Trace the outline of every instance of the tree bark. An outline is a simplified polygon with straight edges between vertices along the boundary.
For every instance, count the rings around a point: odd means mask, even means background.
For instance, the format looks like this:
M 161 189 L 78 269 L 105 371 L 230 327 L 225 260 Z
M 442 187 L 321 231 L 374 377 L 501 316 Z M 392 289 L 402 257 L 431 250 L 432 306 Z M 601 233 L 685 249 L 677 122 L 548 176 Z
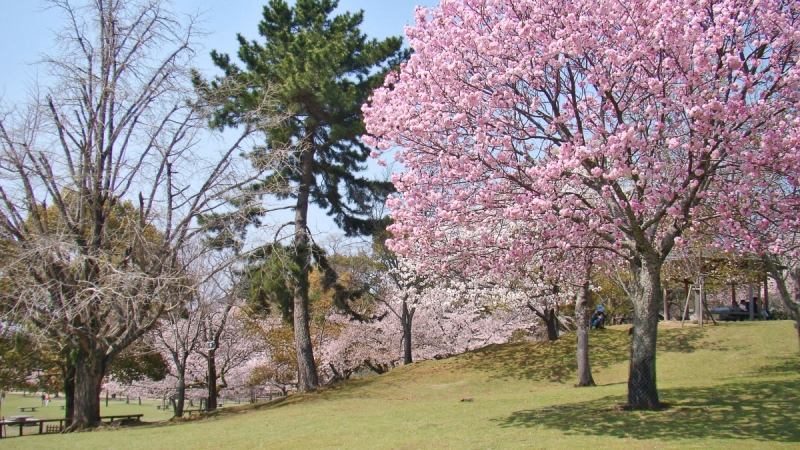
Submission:
M 78 350 L 75 363 L 74 416 L 70 431 L 97 427 L 100 423 L 100 399 L 102 380 L 105 374 L 105 354 L 88 354 Z
M 299 269 L 298 279 L 294 291 L 294 309 L 293 313 L 296 355 L 298 364 L 298 391 L 305 392 L 315 389 L 318 385 L 318 377 L 313 354 L 313 350 L 309 324 L 309 300 L 308 293 L 309 283 L 308 279 L 311 256 L 307 231 L 307 219 L 310 189 L 313 179 L 313 165 L 314 153 L 313 149 L 306 149 L 302 154 L 302 177 L 299 187 L 295 215 L 295 232 L 294 239 L 296 262 Z
M 208 390 L 208 396 L 206 404 L 206 410 L 211 411 L 216 410 L 217 406 L 217 383 L 216 385 L 217 373 L 215 363 L 215 349 L 209 349 L 207 361 L 208 361 L 208 380 L 207 384 Z
M 63 370 L 65 402 L 65 428 L 70 427 L 73 422 L 75 407 L 75 384 L 76 368 L 68 353 Z
M 577 386 L 582 387 L 591 386 L 595 385 L 591 372 L 589 354 L 589 323 L 587 315 L 587 307 L 589 299 L 589 284 L 587 281 L 582 287 L 580 294 L 577 299 L 575 307 L 575 316 L 577 324 L 577 352 L 578 382 Z
M 558 338 L 558 324 L 555 312 L 555 309 L 545 309 L 545 317 L 543 318 L 545 322 L 547 330 L 548 340 L 552 342 L 556 341 Z
M 403 328 L 403 341 L 404 363 L 405 365 L 413 363 L 412 350 L 412 323 L 415 310 L 413 309 L 409 310 L 406 299 L 404 300 L 401 320 Z
M 788 268 L 788 274 L 785 278 L 779 269 L 780 263 L 771 257 L 764 255 L 761 260 L 766 264 L 768 274 L 775 282 L 781 299 L 785 307 L 790 310 L 795 321 L 795 327 L 798 333 L 798 343 L 800 346 L 800 268 Z M 788 288 L 786 280 L 787 276 L 791 280 L 794 285 L 794 299 Z
M 636 281 L 634 289 L 633 301 L 634 305 L 634 323 L 632 335 L 628 388 L 628 408 L 636 410 L 655 410 L 661 407 L 657 391 L 656 376 L 656 348 L 658 317 L 658 311 L 663 299 L 663 292 L 660 279 L 661 261 L 655 256 L 647 259 L 636 257 L 631 263 L 632 272 Z
M 174 418 L 181 418 L 183 414 L 185 405 L 185 392 L 186 388 L 185 383 L 185 368 L 181 367 L 178 371 L 178 382 L 176 400 L 174 407 Z
M 540 312 L 529 300 L 526 305 L 531 311 L 545 323 L 547 331 L 548 341 L 552 342 L 558 340 L 558 323 L 555 312 L 555 309 L 544 308 L 544 312 Z

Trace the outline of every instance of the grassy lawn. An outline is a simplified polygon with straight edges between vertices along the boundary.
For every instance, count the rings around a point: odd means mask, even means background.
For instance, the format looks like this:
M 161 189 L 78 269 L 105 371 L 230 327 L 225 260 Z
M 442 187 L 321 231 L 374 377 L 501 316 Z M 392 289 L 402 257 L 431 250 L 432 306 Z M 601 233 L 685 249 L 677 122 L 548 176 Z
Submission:
M 24 396 L 19 393 L 8 393 L 1 409 L 0 416 L 7 418 L 17 415 L 26 415 L 38 419 L 63 419 L 65 411 L 59 407 L 65 404 L 64 398 L 52 398 L 47 407 L 42 407 L 40 395 L 30 395 Z M 159 410 L 155 406 L 161 404 L 161 400 L 142 399 L 142 404 L 138 405 L 138 399 L 132 397 L 127 404 L 124 398 L 120 400 L 110 399 L 108 408 L 105 404 L 105 400 L 101 400 L 101 415 L 106 416 L 124 414 L 144 414 L 143 420 L 151 422 L 167 420 L 172 417 L 171 412 Z M 20 412 L 18 407 L 38 406 L 36 412 Z M 19 431 L 15 426 L 13 431 L 9 430 L 13 436 Z M 35 432 L 32 427 L 29 432 Z
M 312 394 L 294 396 L 267 404 L 228 408 L 208 417 L 178 423 L 145 425 L 122 430 L 3 439 L 2 449 L 34 448 L 127 449 L 387 448 L 402 449 L 433 448 L 473 449 L 508 448 L 580 449 L 585 448 L 800 448 L 800 354 L 792 321 L 772 322 L 742 322 L 711 326 L 664 327 L 659 330 L 658 376 L 661 399 L 671 406 L 660 412 L 627 412 L 618 407 L 625 402 L 628 346 L 627 326 L 591 332 L 593 370 L 597 388 L 575 388 L 574 334 L 556 343 L 526 343 L 495 346 L 444 360 L 417 363 L 380 376 L 348 381 Z M 158 420 L 154 406 L 149 407 L 147 420 Z M 113 408 L 140 408 L 122 403 Z

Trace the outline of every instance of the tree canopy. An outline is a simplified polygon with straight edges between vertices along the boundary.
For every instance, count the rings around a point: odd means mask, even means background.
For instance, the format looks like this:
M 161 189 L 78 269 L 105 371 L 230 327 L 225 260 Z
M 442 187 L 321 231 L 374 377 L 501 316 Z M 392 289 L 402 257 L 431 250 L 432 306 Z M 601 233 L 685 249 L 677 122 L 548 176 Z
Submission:
M 417 25 L 407 31 L 414 53 L 397 76 L 391 75 L 365 108 L 370 143 L 384 149 L 403 147 L 397 158 L 409 169 L 393 179 L 402 197 L 389 200 L 395 219 L 393 249 L 407 255 L 426 255 L 446 266 L 453 259 L 481 264 L 473 255 L 495 244 L 504 250 L 494 261 L 497 270 L 506 270 L 551 242 L 563 249 L 600 247 L 626 261 L 635 279 L 633 292 L 634 318 L 628 403 L 632 408 L 660 408 L 656 387 L 655 358 L 658 310 L 662 302 L 661 265 L 698 223 L 731 224 L 732 231 L 743 229 L 721 219 L 756 216 L 759 208 L 792 214 L 790 209 L 773 204 L 781 185 L 797 186 L 798 128 L 797 102 L 800 98 L 798 4 L 779 0 L 651 1 L 575 1 L 443 0 L 437 10 L 417 9 Z M 783 177 L 770 176 L 782 160 Z M 527 233 L 534 225 L 544 225 L 539 233 Z

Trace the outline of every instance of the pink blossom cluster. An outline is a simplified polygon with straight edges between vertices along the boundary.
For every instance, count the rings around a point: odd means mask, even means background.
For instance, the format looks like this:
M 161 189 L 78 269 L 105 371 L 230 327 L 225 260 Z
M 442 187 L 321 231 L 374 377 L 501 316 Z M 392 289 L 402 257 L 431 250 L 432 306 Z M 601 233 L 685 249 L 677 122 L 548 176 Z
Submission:
M 800 33 L 800 3 L 777 0 L 572 0 L 442 0 L 438 9 L 417 8 L 416 25 L 405 29 L 414 54 L 363 107 L 368 134 L 364 140 L 382 152 L 400 146 L 395 158 L 408 169 L 393 178 L 400 195 L 388 201 L 395 221 L 391 249 L 445 271 L 455 267 L 468 275 L 488 269 L 504 274 L 543 251 L 585 248 L 592 243 L 626 258 L 635 253 L 661 259 L 700 223 L 725 230 L 730 237 L 717 243 L 728 250 L 738 247 L 753 251 L 778 250 L 782 237 L 798 228 L 798 176 L 800 172 L 800 120 L 796 106 L 800 100 Z

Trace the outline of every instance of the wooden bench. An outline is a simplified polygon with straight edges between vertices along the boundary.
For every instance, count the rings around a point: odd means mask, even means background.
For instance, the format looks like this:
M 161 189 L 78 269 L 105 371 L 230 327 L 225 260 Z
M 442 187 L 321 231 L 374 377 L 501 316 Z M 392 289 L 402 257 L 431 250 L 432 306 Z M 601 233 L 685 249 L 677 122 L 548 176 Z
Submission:
M 189 415 L 187 416 L 191 416 L 194 413 L 198 413 L 196 414 L 206 411 L 198 408 L 196 409 L 184 409 L 183 413 Z
M 36 412 L 36 409 L 40 407 L 38 406 L 21 406 L 17 408 L 21 411 L 19 412 L 26 412 L 24 411 L 29 410 L 32 412 Z
M 103 416 L 100 417 L 101 421 L 105 419 L 106 419 L 110 420 L 108 421 L 113 423 L 114 419 L 127 420 L 131 420 L 140 421 L 143 414 L 127 414 L 123 415 Z

